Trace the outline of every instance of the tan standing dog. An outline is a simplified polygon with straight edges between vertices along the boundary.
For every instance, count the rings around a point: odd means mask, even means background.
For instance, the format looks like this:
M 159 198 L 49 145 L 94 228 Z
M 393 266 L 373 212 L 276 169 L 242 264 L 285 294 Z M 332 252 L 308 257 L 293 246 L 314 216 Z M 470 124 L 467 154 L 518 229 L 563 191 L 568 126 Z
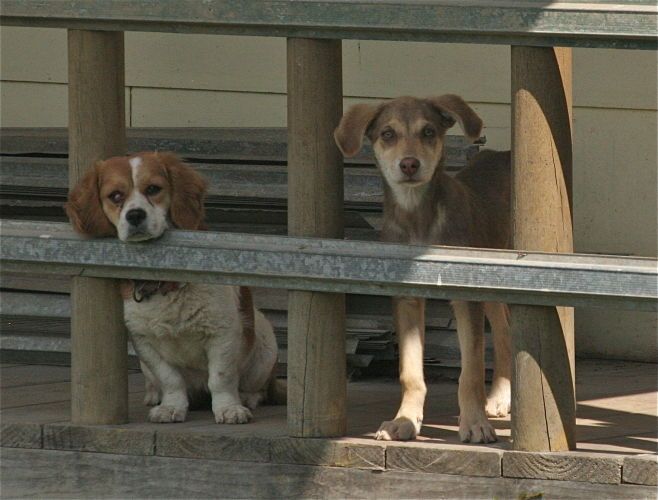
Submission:
M 443 171 L 445 132 L 458 121 L 467 138 L 473 141 L 481 135 L 482 119 L 457 95 L 445 95 L 425 99 L 402 97 L 377 105 L 356 104 L 346 112 L 334 134 L 338 147 L 347 158 L 360 152 L 364 136 L 372 143 L 378 166 L 384 179 L 384 220 L 382 239 L 388 242 L 493 248 L 510 248 L 510 152 L 481 151 L 454 179 Z M 496 433 L 486 416 L 505 416 L 510 412 L 510 382 L 511 360 L 508 308 L 503 304 L 453 301 L 452 306 L 456 317 L 462 364 L 458 395 L 460 411 L 459 435 L 463 442 L 495 442 Z M 399 338 L 402 403 L 394 420 L 383 422 L 375 437 L 385 440 L 413 440 L 421 430 L 426 389 L 423 373 L 424 315 L 425 301 L 419 298 L 398 297 L 393 300 L 395 327 Z M 485 313 L 493 328 L 495 370 L 490 396 L 485 398 L 484 361 L 484 323 Z

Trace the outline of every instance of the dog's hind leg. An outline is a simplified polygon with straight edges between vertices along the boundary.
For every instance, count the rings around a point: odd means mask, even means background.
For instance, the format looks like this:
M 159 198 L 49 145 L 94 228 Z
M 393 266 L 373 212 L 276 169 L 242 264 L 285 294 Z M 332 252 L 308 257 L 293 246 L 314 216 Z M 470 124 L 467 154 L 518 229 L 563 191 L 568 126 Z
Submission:
M 376 434 L 376 439 L 383 440 L 408 440 L 415 439 L 420 432 L 423 418 L 423 410 L 426 393 L 423 370 L 423 357 L 425 326 L 425 300 L 418 298 L 393 298 L 395 328 L 398 336 L 399 349 L 400 380 L 402 388 L 402 403 L 394 420 L 383 422 Z
M 484 347 L 484 308 L 483 303 L 454 301 L 452 305 L 456 317 L 462 365 L 459 381 L 458 395 L 460 411 L 459 433 L 461 441 L 476 443 L 482 442 L 486 443 L 496 441 L 496 434 L 485 413 Z
M 509 322 L 509 309 L 507 305 L 502 303 L 488 302 L 484 304 L 485 314 L 489 321 L 492 329 L 494 350 L 494 371 L 492 384 L 486 405 L 486 414 L 491 417 L 502 417 L 509 414 L 511 405 L 511 338 Z
M 160 403 L 160 396 L 159 383 L 155 377 L 149 369 L 144 363 L 140 361 L 140 368 L 144 376 L 145 382 L 145 389 L 144 404 L 148 406 L 154 406 Z

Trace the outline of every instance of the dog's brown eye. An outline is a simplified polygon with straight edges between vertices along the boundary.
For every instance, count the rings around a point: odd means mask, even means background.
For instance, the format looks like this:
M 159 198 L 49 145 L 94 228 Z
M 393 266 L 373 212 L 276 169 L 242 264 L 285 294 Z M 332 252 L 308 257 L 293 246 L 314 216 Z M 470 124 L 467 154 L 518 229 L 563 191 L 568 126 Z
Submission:
M 145 194 L 148 196 L 153 196 L 159 193 L 162 189 L 162 188 L 156 185 L 150 185 L 145 189 Z
M 382 139 L 386 141 L 390 141 L 391 140 L 395 137 L 395 133 L 394 131 L 390 129 L 385 129 L 381 134 Z
M 423 129 L 423 136 L 427 138 L 435 137 L 436 131 L 431 127 L 428 126 Z
M 123 201 L 124 197 L 123 193 L 120 191 L 114 191 L 107 197 L 111 200 L 110 201 L 116 204 L 120 204 Z

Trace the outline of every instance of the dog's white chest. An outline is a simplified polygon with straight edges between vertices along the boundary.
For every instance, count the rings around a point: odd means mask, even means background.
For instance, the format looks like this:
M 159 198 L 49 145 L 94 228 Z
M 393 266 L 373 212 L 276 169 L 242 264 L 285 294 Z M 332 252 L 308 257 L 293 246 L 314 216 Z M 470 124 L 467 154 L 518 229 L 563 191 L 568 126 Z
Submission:
M 207 360 L 205 345 L 210 338 L 225 337 L 228 342 L 235 341 L 236 334 L 242 326 L 235 305 L 235 296 L 231 287 L 189 284 L 181 289 L 162 295 L 157 293 L 139 303 L 131 299 L 124 301 L 124 316 L 127 327 L 133 336 L 145 337 L 164 359 L 175 365 L 207 370 Z

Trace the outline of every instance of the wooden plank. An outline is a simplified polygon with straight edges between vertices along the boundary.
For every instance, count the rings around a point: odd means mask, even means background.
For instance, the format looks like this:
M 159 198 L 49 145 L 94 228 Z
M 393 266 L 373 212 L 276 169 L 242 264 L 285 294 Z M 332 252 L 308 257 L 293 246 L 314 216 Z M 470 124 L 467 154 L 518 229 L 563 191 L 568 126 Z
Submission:
M 384 470 L 386 463 L 385 455 L 386 451 L 384 446 L 369 444 L 362 444 L 345 441 L 318 439 L 283 438 L 270 440 L 271 452 L 270 462 L 275 463 L 287 464 L 314 465 L 379 470 Z
M 66 382 L 52 383 L 48 383 L 31 386 L 29 388 L 17 386 L 17 387 L 3 388 L 2 393 L 1 406 L 2 410 L 13 408 L 66 401 L 70 401 L 71 397 L 70 386 L 70 382 Z
M 153 455 L 155 448 L 155 431 L 128 429 L 115 427 L 87 426 L 64 424 L 45 424 L 43 428 L 43 449 L 105 453 L 119 453 L 125 455 Z
M 42 450 L 3 449 L 3 459 L 0 465 L 3 479 L 3 495 L 7 497 L 81 497 L 93 491 L 115 498 L 165 498 L 214 497 L 242 498 L 405 498 L 411 496 L 418 498 L 529 498 L 543 496 L 553 498 L 652 498 L 656 489 L 646 486 L 590 484 L 581 482 L 528 480 L 415 473 L 388 471 L 384 474 L 374 474 L 369 470 L 343 468 L 188 459 L 184 458 L 152 457 Z
M 389 445 L 386 449 L 386 468 L 392 470 L 418 472 L 426 472 L 440 474 L 455 474 L 471 476 L 496 477 L 501 476 L 501 465 L 502 451 L 492 451 L 488 452 L 480 451 L 473 451 L 466 449 L 447 449 L 443 447 L 435 447 L 431 449 L 420 446 L 403 446 Z
M 253 160 L 243 163 L 233 163 L 229 160 L 223 160 L 219 163 L 195 162 L 193 167 L 210 182 L 206 202 L 206 208 L 239 203 L 255 208 L 259 206 L 268 209 L 285 209 L 287 193 L 287 170 L 285 165 L 258 164 Z M 3 157 L 0 178 L 0 192 L 4 197 L 3 206 L 9 206 L 9 199 L 21 200 L 27 207 L 34 206 L 28 202 L 33 200 L 59 201 L 66 196 L 68 177 L 64 158 Z M 373 166 L 345 168 L 345 208 L 381 211 L 382 190 L 381 177 Z M 209 218 L 212 222 L 212 212 Z
M 213 0 L 200 4 L 194 0 L 179 0 L 174 8 L 157 0 L 140 0 L 122 4 L 121 8 L 92 0 L 45 2 L 38 0 L 4 0 L 0 23 L 7 25 L 129 31 L 158 31 L 295 37 L 300 38 L 367 39 L 509 44 L 535 46 L 571 46 L 656 49 L 656 8 L 652 0 L 616 1 L 591 3 L 567 1 L 549 5 L 521 0 L 494 3 L 478 0 L 466 3 L 447 0 L 422 1 L 350 2 L 338 0 L 312 1 Z
M 70 367 L 39 365 L 15 365 L 17 366 L 2 367 L 0 373 L 0 386 L 4 389 L 15 387 L 22 387 L 46 383 L 53 383 L 70 381 Z
M 340 40 L 318 40 L 291 38 L 287 43 L 288 116 L 288 233 L 292 236 L 310 236 L 342 239 L 344 235 L 343 207 L 343 171 L 342 158 L 333 140 L 332 132 L 339 122 L 342 114 L 342 57 Z M 320 437 L 343 436 L 346 431 L 346 364 L 345 341 L 345 299 L 344 294 L 294 290 L 289 292 L 288 323 L 288 427 L 290 435 L 300 437 Z
M 80 424 L 114 424 L 126 422 L 128 417 L 127 334 L 123 320 L 122 303 L 116 280 L 81 277 L 75 277 L 72 282 L 71 301 L 72 318 L 71 331 L 71 388 L 72 422 Z M 68 37 L 69 91 L 69 188 L 73 187 L 97 160 L 125 153 L 124 78 L 124 33 L 90 32 L 70 29 Z
M 13 408 L 31 406 L 71 400 L 71 385 L 69 381 L 62 382 L 49 382 L 24 386 L 16 386 L 3 388 L 2 393 L 1 405 L 3 410 Z M 143 380 L 140 373 L 134 373 L 129 376 L 129 389 L 131 393 L 140 392 L 144 390 Z
M 126 131 L 127 151 L 134 152 L 150 150 L 168 150 L 190 159 L 216 162 L 220 160 L 234 160 L 232 168 L 240 169 L 242 163 L 237 162 L 269 163 L 282 167 L 287 162 L 287 132 L 286 128 L 206 127 L 168 127 L 164 128 L 150 127 L 128 127 Z M 15 155 L 35 153 L 58 156 L 68 154 L 68 132 L 66 128 L 30 127 L 2 127 L 0 131 L 0 153 Z M 464 166 L 467 160 L 475 154 L 486 139 L 482 138 L 475 144 L 470 144 L 462 136 L 446 135 L 445 154 L 446 167 Z M 361 165 L 373 165 L 371 145 L 365 145 L 362 151 L 353 159 L 346 162 L 348 169 Z M 5 165 L 11 170 L 12 158 L 2 158 L 3 170 Z M 55 162 L 54 158 L 33 159 L 50 165 L 49 161 Z M 0 179 L 4 179 L 7 172 L 3 172 Z
M 444 298 L 470 300 L 492 300 L 523 304 L 593 306 L 654 311 L 658 309 L 658 269 L 655 259 L 455 248 L 410 246 L 383 243 L 203 232 L 169 231 L 157 241 L 144 245 L 128 245 L 115 239 L 83 239 L 73 233 L 68 224 L 56 223 L 14 222 L 0 221 L 3 240 L 0 250 L 0 261 L 5 271 L 62 274 L 120 278 L 125 277 L 179 281 L 238 284 L 265 287 L 381 295 L 409 295 L 430 298 Z
M 571 135 L 571 50 L 567 49 L 512 47 L 512 227 L 514 248 L 523 251 L 573 252 L 573 241 L 571 211 L 571 172 L 572 158 Z M 513 343 L 512 436 L 514 449 L 530 451 L 563 451 L 575 448 L 575 358 L 573 328 L 573 309 L 514 305 L 511 309 L 511 327 Z
M 655 455 L 642 455 L 633 457 L 625 457 L 623 464 L 623 482 L 626 483 L 646 485 L 654 487 L 658 485 L 658 457 Z
M 185 458 L 261 462 L 268 462 L 270 458 L 269 440 L 258 437 L 242 437 L 236 438 L 229 435 L 205 432 L 179 432 L 173 430 L 156 432 L 156 454 L 160 456 L 181 457 Z
M 70 300 L 67 296 L 70 286 L 70 279 L 65 276 L 20 274 L 20 273 L 4 273 L 0 274 L 0 286 L 11 291 L 0 291 L 1 313 L 7 316 L 14 317 L 19 315 L 34 318 L 44 317 L 44 310 L 51 310 L 54 317 L 67 320 L 70 316 Z M 352 325 L 355 329 L 361 321 L 371 322 L 372 327 L 389 327 L 391 323 L 391 300 L 385 297 L 351 294 L 346 294 L 346 308 L 348 316 L 352 316 Z M 280 289 L 254 288 L 252 291 L 256 307 L 270 311 L 287 311 L 287 297 Z M 453 317 L 451 309 L 445 301 L 429 300 L 426 306 L 426 325 L 432 328 L 451 329 L 450 321 Z M 12 306 L 6 307 L 11 300 Z M 280 325 L 285 328 L 285 322 Z
M 505 477 L 575 481 L 582 481 L 593 483 L 619 484 L 621 481 L 622 461 L 621 457 L 580 452 L 571 454 L 563 453 L 547 453 L 505 452 L 502 459 L 502 470 Z
M 35 423 L 2 423 L 0 426 L 0 446 L 8 448 L 33 448 L 37 449 L 42 448 L 42 425 Z

